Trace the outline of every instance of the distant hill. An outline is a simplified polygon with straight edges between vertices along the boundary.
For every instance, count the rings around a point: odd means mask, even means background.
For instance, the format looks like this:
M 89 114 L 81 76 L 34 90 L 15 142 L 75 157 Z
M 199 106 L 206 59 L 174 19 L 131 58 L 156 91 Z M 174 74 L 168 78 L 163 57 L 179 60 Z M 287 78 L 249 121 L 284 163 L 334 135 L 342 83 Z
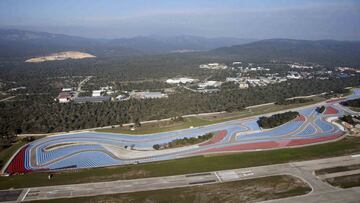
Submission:
M 183 35 L 178 36 L 172 36 L 168 37 L 164 36 L 146 36 L 130 38 L 124 38 L 111 40 L 110 43 L 111 44 L 123 47 L 131 48 L 143 51 L 149 53 L 154 52 L 158 53 L 175 52 L 201 51 L 204 51 L 226 46 L 237 45 L 243 44 L 256 41 L 253 39 L 227 38 L 208 38 L 195 36 Z
M 55 34 L 43 32 L 38 32 L 8 29 L 0 29 L 0 57 L 6 58 L 7 57 L 33 57 L 50 54 L 50 53 L 68 51 L 77 51 L 86 52 L 100 56 L 113 55 L 119 56 L 120 55 L 130 55 L 141 54 L 141 52 L 137 50 L 129 49 L 131 48 L 109 46 L 106 40 L 96 39 L 91 39 L 79 37 L 60 34 Z
M 213 49 L 221 47 L 247 43 L 255 40 L 249 39 L 227 38 L 208 38 L 192 36 L 175 36 L 171 37 L 151 36 L 146 36 L 129 38 L 109 39 L 92 39 L 67 35 L 42 32 L 38 32 L 10 29 L 0 29 L 0 57 L 34 57 L 52 53 L 72 50 L 75 51 L 87 52 L 99 56 L 123 56 L 145 54 L 154 54 L 176 52 L 200 51 Z
M 272 59 L 295 61 L 302 62 L 302 61 L 326 64 L 353 65 L 360 65 L 360 41 L 346 41 L 324 40 L 313 41 L 307 40 L 279 39 L 270 39 L 268 40 L 263 40 L 241 45 L 220 48 L 209 51 L 208 54 L 217 56 L 232 57 L 236 57 L 240 59 L 259 60 L 264 60 L 268 61 Z
M 360 65 L 360 41 L 345 41 L 323 40 L 314 41 L 306 40 L 280 39 L 272 39 L 257 41 L 251 39 L 229 38 L 209 38 L 183 35 L 167 37 L 163 36 L 145 36 L 129 38 L 110 39 L 94 39 L 58 34 L 8 29 L 0 29 L 0 58 L 21 57 L 26 59 L 36 57 L 47 55 L 52 53 L 68 51 L 75 51 L 88 53 L 100 57 L 108 56 L 110 57 L 148 55 L 150 54 L 179 53 L 197 51 L 203 51 L 189 54 L 193 57 L 203 57 L 216 60 L 224 58 L 231 59 L 239 59 L 261 61 L 268 61 L 274 59 L 285 61 L 312 62 L 324 64 L 353 65 Z

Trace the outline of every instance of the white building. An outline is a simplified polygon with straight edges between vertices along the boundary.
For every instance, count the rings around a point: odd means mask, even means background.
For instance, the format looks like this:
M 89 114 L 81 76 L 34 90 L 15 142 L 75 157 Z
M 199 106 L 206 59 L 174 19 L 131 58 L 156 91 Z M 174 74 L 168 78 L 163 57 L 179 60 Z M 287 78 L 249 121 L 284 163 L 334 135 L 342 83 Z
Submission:
M 92 97 L 94 97 L 103 96 L 105 92 L 104 90 L 93 90 L 92 93 Z
M 195 79 L 183 77 L 180 78 L 168 79 L 167 78 L 166 83 L 171 84 L 182 84 L 191 83 L 195 81 Z
M 204 69 L 209 69 L 216 70 L 225 69 L 228 67 L 224 64 L 216 63 L 209 63 L 207 64 L 201 64 L 199 67 L 199 68 Z
M 118 95 L 116 98 L 117 101 L 124 101 L 130 98 L 126 95 Z
M 313 66 L 309 66 L 303 65 L 296 63 L 292 64 L 290 64 L 288 65 L 292 68 L 301 69 L 313 69 Z
M 74 96 L 74 93 L 70 91 L 71 92 L 67 92 L 67 91 L 65 92 L 60 92 L 57 98 L 57 99 L 59 102 L 60 103 L 67 103 L 73 100 Z
M 68 92 L 73 91 L 73 88 L 62 88 L 62 90 L 60 91 L 64 92 Z
M 106 87 L 101 87 L 100 90 L 109 91 L 107 90 L 111 90 L 114 88 L 111 86 L 104 86 Z
M 201 88 L 210 87 L 220 87 L 222 83 L 223 82 L 217 81 L 207 81 L 203 83 L 200 83 L 197 85 Z
M 240 89 L 244 89 L 249 88 L 249 84 L 246 82 L 239 82 L 239 87 Z
M 241 78 L 233 77 L 227 77 L 226 80 L 226 82 L 236 82 L 237 83 L 241 81 Z
M 289 79 L 301 79 L 301 75 L 297 72 L 293 71 L 289 71 L 287 77 Z
M 168 96 L 167 94 L 160 92 L 131 92 L 130 95 L 130 97 L 137 99 L 148 99 L 163 98 L 167 98 Z

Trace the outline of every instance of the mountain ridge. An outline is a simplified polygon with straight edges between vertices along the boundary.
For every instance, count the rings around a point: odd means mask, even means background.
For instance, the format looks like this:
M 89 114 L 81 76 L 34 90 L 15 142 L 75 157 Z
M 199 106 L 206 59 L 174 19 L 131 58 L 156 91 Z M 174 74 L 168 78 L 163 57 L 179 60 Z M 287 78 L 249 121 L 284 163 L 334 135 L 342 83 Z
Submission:
M 212 55 L 229 56 L 237 56 L 251 60 L 263 60 L 268 61 L 274 59 L 285 60 L 289 60 L 301 62 L 316 62 L 326 64 L 343 64 L 356 65 L 360 64 L 360 41 L 348 41 L 326 40 L 307 40 L 285 39 L 266 39 L 242 45 L 238 45 L 227 47 L 218 48 L 207 52 Z
M 253 39 L 227 38 L 208 38 L 188 35 L 170 36 L 138 36 L 130 38 L 104 39 L 96 39 L 60 34 L 12 29 L 0 29 L 0 45 L 8 49 L 6 52 L 0 50 L 0 56 L 9 56 L 13 55 L 22 56 L 34 56 L 46 54 L 50 52 L 55 52 L 73 50 L 91 52 L 97 49 L 103 52 L 111 53 L 114 49 L 119 51 L 126 55 L 125 51 L 129 51 L 129 55 L 138 54 L 153 54 L 170 53 L 177 50 L 197 50 L 205 51 L 220 47 L 238 44 L 242 44 L 254 41 Z M 49 48 L 49 52 L 45 51 Z

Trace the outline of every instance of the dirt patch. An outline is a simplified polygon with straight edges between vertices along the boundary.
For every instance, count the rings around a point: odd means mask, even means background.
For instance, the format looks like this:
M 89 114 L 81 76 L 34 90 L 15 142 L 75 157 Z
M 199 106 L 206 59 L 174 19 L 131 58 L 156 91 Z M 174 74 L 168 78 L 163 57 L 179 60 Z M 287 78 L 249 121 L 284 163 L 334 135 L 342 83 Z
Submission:
M 149 171 L 143 170 L 131 170 L 122 174 L 122 179 L 130 179 L 147 177 L 149 175 Z
M 325 180 L 325 181 L 334 186 L 342 188 L 347 188 L 356 187 L 360 186 L 360 174 L 356 174 L 354 175 L 342 176 L 333 178 L 329 178 Z
M 360 169 L 360 164 L 354 164 L 356 165 L 341 166 L 329 168 L 322 169 L 315 171 L 316 176 L 317 175 L 321 175 L 330 173 L 334 173 L 347 171 Z
M 68 59 L 80 59 L 89 58 L 93 58 L 96 56 L 86 53 L 85 53 L 74 51 L 66 51 L 68 52 L 63 52 L 55 53 L 45 56 L 31 58 L 25 61 L 27 63 L 39 63 L 47 61 L 65 60 Z

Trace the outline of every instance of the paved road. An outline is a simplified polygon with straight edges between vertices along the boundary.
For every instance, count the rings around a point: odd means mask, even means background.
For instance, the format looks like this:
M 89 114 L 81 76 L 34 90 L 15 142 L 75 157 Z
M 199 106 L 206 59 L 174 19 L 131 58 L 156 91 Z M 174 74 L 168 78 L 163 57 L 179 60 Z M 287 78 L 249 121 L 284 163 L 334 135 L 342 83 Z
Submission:
M 322 181 L 314 175 L 313 171 L 317 169 L 348 165 L 360 164 L 360 156 L 342 156 L 331 158 L 272 165 L 247 168 L 209 172 L 204 173 L 190 174 L 162 177 L 104 182 L 66 185 L 43 187 L 24 188 L 20 195 L 16 196 L 12 190 L 12 199 L 6 199 L 20 202 L 27 201 L 75 197 L 122 193 L 153 190 L 171 188 L 186 187 L 194 185 L 208 184 L 232 181 L 276 175 L 291 175 L 300 178 L 309 184 L 313 188 L 312 192 L 306 195 L 278 200 L 272 200 L 267 202 L 317 202 L 321 201 L 332 202 L 359 202 L 354 200 L 360 200 L 360 187 L 357 188 L 345 189 L 336 188 Z M 0 201 L 1 195 L 7 195 L 5 190 L 0 193 Z M 19 194 L 18 189 L 16 194 Z
M 11 96 L 0 100 L 0 102 L 6 101 L 12 99 L 16 97 L 16 94 L 15 96 Z
M 76 91 L 75 92 L 75 97 L 78 97 L 78 94 L 83 90 L 81 89 L 84 84 L 90 80 L 93 76 L 87 76 L 86 78 L 79 83 Z

